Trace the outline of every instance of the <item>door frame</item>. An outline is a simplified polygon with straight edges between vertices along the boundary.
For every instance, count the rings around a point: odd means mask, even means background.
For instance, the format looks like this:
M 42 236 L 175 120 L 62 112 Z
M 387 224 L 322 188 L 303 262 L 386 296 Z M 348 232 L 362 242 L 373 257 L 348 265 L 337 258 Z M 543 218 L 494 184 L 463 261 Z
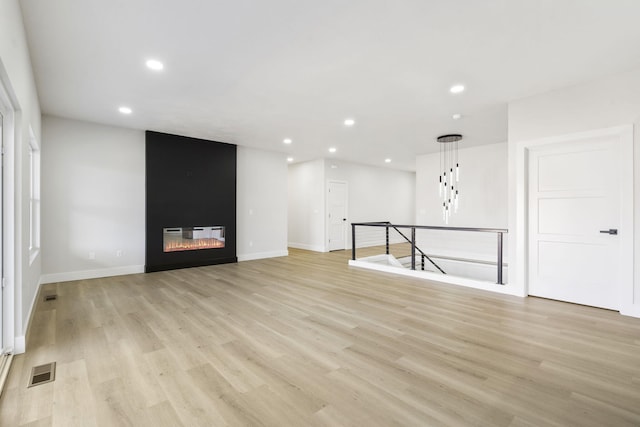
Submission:
M 345 215 L 347 219 L 349 218 L 348 187 L 348 182 L 346 181 L 330 179 L 326 181 L 325 196 L 325 244 L 326 252 L 330 252 L 329 235 L 330 222 L 329 213 L 329 188 L 331 183 L 344 184 L 345 186 Z M 348 220 L 343 229 L 345 246 L 342 250 L 346 250 L 350 248 L 349 236 L 348 229 Z
M 24 343 L 16 342 L 16 328 L 15 324 L 16 316 L 15 263 L 15 152 L 16 125 L 19 116 L 18 105 L 15 95 L 11 90 L 8 77 L 0 61 L 0 106 L 5 114 L 3 126 L 4 138 L 4 151 L 2 172 L 2 214 L 0 219 L 2 230 L 1 242 L 2 248 L 2 279 L 4 283 L 2 302 L 2 316 L 3 340 L 1 344 L 0 353 L 4 350 L 14 352 L 23 352 Z
M 510 264 L 509 277 L 514 277 L 519 288 L 517 293 L 523 296 L 528 296 L 529 228 L 529 172 L 528 168 L 530 151 L 545 145 L 575 142 L 600 137 L 618 137 L 618 168 L 620 187 L 620 216 L 619 227 L 621 232 L 618 236 L 620 240 L 620 269 L 619 273 L 620 313 L 628 315 L 640 316 L 640 310 L 633 307 L 634 297 L 634 279 L 633 275 L 634 263 L 634 238 L 633 145 L 633 125 L 619 126 L 525 141 L 517 142 L 510 158 L 515 168 L 515 176 L 511 176 L 515 182 L 515 200 L 510 213 L 510 226 L 509 259 L 516 261 Z

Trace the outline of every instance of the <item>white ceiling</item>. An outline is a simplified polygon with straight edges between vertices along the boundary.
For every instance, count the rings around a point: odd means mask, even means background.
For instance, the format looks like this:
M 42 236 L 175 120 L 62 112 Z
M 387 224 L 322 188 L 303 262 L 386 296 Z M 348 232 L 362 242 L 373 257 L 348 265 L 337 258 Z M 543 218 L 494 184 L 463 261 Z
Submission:
M 437 151 L 436 135 L 459 131 L 465 137 L 460 147 L 507 141 L 507 105 L 509 101 L 635 67 L 640 64 L 640 0 L 243 0 L 223 1 L 201 0 L 21 0 L 39 96 L 44 113 L 117 126 L 186 135 L 287 153 L 299 161 L 325 157 L 414 171 L 416 155 Z M 153 73 L 143 65 L 148 58 L 164 61 L 165 71 Z M 458 96 L 448 93 L 453 83 L 463 83 L 468 89 Z M 131 106 L 133 114 L 125 116 L 117 112 L 120 105 Z M 342 123 L 348 117 L 356 119 L 356 126 L 347 129 Z M 456 122 L 450 116 L 460 112 L 464 117 Z M 294 139 L 289 147 L 281 142 L 287 137 Z M 330 146 L 338 148 L 335 154 L 327 153 Z M 385 166 L 384 158 L 391 157 L 393 162 Z

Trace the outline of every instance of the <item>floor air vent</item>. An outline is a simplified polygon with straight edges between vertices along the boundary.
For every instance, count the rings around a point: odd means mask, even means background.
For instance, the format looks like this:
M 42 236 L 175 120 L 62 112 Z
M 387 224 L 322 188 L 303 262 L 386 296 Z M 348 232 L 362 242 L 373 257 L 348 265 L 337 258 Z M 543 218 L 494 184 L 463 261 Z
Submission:
M 44 296 L 44 301 L 52 301 L 57 300 L 57 294 L 49 294 Z
M 30 379 L 28 387 L 31 387 L 54 381 L 55 379 L 55 374 L 56 362 L 53 362 L 37 366 L 32 368 Z

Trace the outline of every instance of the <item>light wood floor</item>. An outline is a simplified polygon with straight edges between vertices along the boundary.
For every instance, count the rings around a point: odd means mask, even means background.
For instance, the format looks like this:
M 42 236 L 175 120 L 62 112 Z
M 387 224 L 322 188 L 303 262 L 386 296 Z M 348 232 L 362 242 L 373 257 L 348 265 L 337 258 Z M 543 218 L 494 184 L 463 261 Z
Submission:
M 41 293 L 58 292 L 58 301 L 37 303 L 28 340 L 28 353 L 16 357 L 0 405 L 0 426 L 308 426 L 466 426 L 640 426 L 640 321 L 614 312 L 534 298 L 523 299 L 347 267 L 349 251 L 326 254 L 292 250 L 289 257 L 173 271 L 45 285 Z M 30 367 L 52 361 L 58 364 L 56 381 L 27 389 Z

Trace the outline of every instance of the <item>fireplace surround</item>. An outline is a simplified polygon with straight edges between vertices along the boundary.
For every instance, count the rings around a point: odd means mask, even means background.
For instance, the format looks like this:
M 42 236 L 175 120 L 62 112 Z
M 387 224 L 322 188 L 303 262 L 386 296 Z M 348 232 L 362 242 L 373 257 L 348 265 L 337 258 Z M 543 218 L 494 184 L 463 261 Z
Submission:
M 146 131 L 146 244 L 145 271 L 149 272 L 189 267 L 236 262 L 236 145 L 150 131 Z

